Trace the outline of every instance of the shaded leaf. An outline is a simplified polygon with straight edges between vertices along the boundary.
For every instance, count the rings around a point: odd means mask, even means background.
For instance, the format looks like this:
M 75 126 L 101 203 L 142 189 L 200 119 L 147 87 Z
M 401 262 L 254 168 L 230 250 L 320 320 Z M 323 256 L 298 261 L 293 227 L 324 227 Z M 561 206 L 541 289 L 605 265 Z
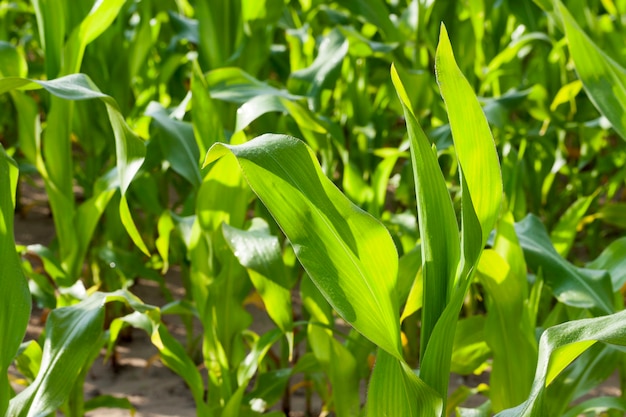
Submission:
M 6 377 L 8 369 L 14 358 L 25 334 L 31 309 L 31 299 L 27 282 L 21 269 L 19 258 L 15 248 L 13 223 L 15 202 L 15 193 L 17 185 L 18 173 L 17 165 L 6 153 L 4 148 L 0 145 L 0 265 L 2 265 L 2 272 L 0 276 L 0 319 L 0 352 L 0 415 L 4 415 L 10 395 L 11 388 Z
M 568 305 L 581 308 L 588 308 L 603 313 L 609 313 L 613 311 L 611 301 L 613 297 L 613 290 L 609 274 L 604 271 L 600 271 L 578 268 L 567 261 L 558 254 L 552 244 L 544 226 L 536 216 L 530 214 L 514 226 L 528 264 L 536 273 L 541 269 L 546 284 L 550 286 L 555 296 L 560 301 Z

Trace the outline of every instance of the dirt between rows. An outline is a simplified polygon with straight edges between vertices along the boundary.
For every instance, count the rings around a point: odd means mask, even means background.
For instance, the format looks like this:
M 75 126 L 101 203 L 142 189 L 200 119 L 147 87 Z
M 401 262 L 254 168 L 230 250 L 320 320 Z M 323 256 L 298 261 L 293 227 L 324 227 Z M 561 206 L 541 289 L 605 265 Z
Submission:
M 128 340 L 120 342 L 116 349 L 117 362 L 115 367 L 103 361 L 103 356 L 97 359 L 88 373 L 85 386 L 85 395 L 86 399 L 105 394 L 128 399 L 136 409 L 135 417 L 196 417 L 195 406 L 189 390 L 183 380 L 163 365 L 158 359 L 158 352 L 144 332 L 133 329 Z M 15 217 L 15 234 L 17 243 L 25 245 L 37 243 L 47 245 L 51 242 L 55 234 L 54 225 L 47 206 L 45 193 L 41 187 L 27 186 L 27 196 L 22 195 L 21 201 L 28 207 Z M 304 389 L 300 388 L 291 394 L 289 417 L 322 416 L 320 400 L 314 397 L 311 408 L 313 414 L 306 414 L 307 408 Z M 158 306 L 166 304 L 161 291 L 156 284 L 150 281 L 139 279 L 131 291 L 146 303 Z M 472 388 L 488 381 L 488 373 L 478 376 L 472 375 L 468 377 L 452 375 L 449 392 L 454 392 L 461 384 Z M 590 396 L 620 396 L 618 375 L 616 374 L 588 395 Z M 264 312 L 252 306 L 248 310 L 253 316 L 253 330 L 262 333 L 274 326 Z M 43 328 L 42 311 L 34 307 L 27 334 L 27 339 L 37 338 Z M 101 408 L 87 413 L 88 417 L 125 417 L 133 415 L 127 410 Z M 168 287 L 176 297 L 181 297 L 184 291 L 175 272 L 165 277 Z M 176 317 L 168 316 L 164 319 L 173 334 L 183 338 L 184 328 Z M 479 406 L 486 398 L 477 395 L 468 399 L 464 405 L 468 407 Z M 362 399 L 365 400 L 366 387 L 362 386 Z M 24 387 L 14 386 L 18 391 Z M 12 368 L 10 372 L 17 372 Z

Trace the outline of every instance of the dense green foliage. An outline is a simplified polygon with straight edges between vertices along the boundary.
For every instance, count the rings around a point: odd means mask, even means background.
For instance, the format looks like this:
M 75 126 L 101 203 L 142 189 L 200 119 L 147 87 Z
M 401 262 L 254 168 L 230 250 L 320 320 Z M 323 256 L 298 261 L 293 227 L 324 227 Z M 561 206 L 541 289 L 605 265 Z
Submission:
M 364 0 L 104 1 L 20 0 L 0 4 L 0 260 L 0 416 L 47 416 L 59 410 L 72 417 L 102 405 L 133 409 L 129 400 L 104 396 L 86 401 L 82 390 L 87 372 L 104 347 L 110 356 L 125 326 L 144 330 L 160 353 L 160 360 L 185 380 L 201 416 L 285 416 L 281 401 L 297 378 L 322 401 L 323 411 L 339 416 L 525 416 L 624 415 L 626 396 L 574 402 L 615 372 L 626 382 L 624 287 L 626 283 L 626 117 L 626 52 L 624 45 L 626 1 Z M 28 216 L 20 201 L 20 184 L 43 181 L 56 232 L 52 244 L 16 246 L 13 234 L 14 210 Z M 484 374 L 490 383 L 479 390 L 488 399 L 475 410 L 461 406 L 477 390 L 463 386 L 449 393 L 450 374 Z M 40 339 L 23 342 L 32 302 L 51 311 Z M 167 304 L 149 306 L 132 293 L 137 278 L 156 281 Z M 256 299 L 276 327 L 260 333 L 245 305 Z M 173 337 L 161 316 L 178 314 L 187 328 L 185 338 Z M 185 292 L 179 300 L 165 286 L 168 270 L 180 275 Z M 10 365 L 23 376 L 24 390 L 16 395 L 7 375 Z M 201 322 L 202 332 L 194 331 L 193 320 Z

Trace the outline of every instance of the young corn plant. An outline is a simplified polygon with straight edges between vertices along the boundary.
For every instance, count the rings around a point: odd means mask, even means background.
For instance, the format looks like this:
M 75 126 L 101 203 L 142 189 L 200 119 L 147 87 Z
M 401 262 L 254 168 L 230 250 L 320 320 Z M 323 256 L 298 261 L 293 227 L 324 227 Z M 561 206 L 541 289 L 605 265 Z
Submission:
M 435 62 L 437 78 L 447 110 L 455 146 L 461 185 L 461 226 L 459 230 L 451 199 L 437 161 L 436 152 L 419 126 L 397 71 L 392 66 L 392 78 L 405 112 L 416 186 L 422 257 L 422 318 L 420 368 L 416 374 L 403 358 L 398 317 L 400 304 L 397 292 L 397 253 L 388 233 L 378 221 L 352 204 L 323 174 L 312 151 L 298 139 L 279 135 L 264 135 L 242 145 L 215 144 L 207 155 L 206 164 L 227 160 L 234 170 L 237 165 L 251 188 L 267 208 L 293 246 L 298 259 L 313 282 L 341 317 L 378 347 L 377 361 L 371 377 L 366 408 L 367 415 L 445 415 L 449 373 L 455 330 L 462 304 L 473 277 L 479 270 L 488 292 L 495 299 L 505 290 L 498 285 L 505 281 L 510 288 L 521 288 L 522 297 L 511 306 L 492 304 L 491 317 L 501 314 L 513 323 L 522 314 L 520 344 L 515 349 L 525 357 L 520 363 L 523 385 L 515 387 L 505 381 L 507 372 L 515 372 L 511 359 L 494 359 L 494 363 L 508 363 L 493 376 L 493 382 L 504 382 L 493 393 L 495 410 L 510 407 L 525 399 L 524 404 L 499 415 L 513 415 L 520 410 L 526 415 L 543 415 L 545 387 L 574 359 L 595 342 L 610 339 L 590 327 L 608 317 L 569 323 L 549 329 L 542 337 L 538 350 L 534 338 L 533 307 L 523 308 L 526 271 L 520 262 L 521 248 L 515 237 L 511 215 L 502 215 L 494 250 L 482 254 L 490 233 L 501 215 L 502 187 L 497 153 L 487 122 L 474 93 L 455 63 L 446 31 L 443 25 Z M 618 325 L 607 331 L 616 338 L 613 343 L 624 343 Z M 608 313 L 613 309 L 600 298 L 590 301 Z M 539 361 L 531 390 L 532 373 L 536 356 Z M 584 329 L 586 334 L 571 338 L 577 329 Z M 621 321 L 624 315 L 619 313 L 610 319 Z M 499 352 L 507 355 L 506 345 Z M 504 343 L 491 340 L 493 346 Z
M 618 199 L 624 181 L 622 152 L 606 152 L 604 118 L 624 138 L 625 70 L 613 57 L 621 57 L 620 2 L 602 2 L 602 20 L 583 19 L 600 13 L 599 2 L 584 4 L 545 0 L 521 8 L 516 2 L 385 2 L 381 0 L 319 2 L 239 1 L 221 4 L 176 2 L 178 14 L 153 1 L 81 3 L 74 8 L 59 0 L 14 3 L 0 10 L 0 18 L 23 14 L 38 22 L 34 52 L 44 61 L 25 63 L 20 44 L 0 43 L 0 92 L 7 92 L 17 114 L 17 146 L 7 152 L 34 166 L 45 181 L 58 236 L 52 248 L 28 247 L 41 258 L 53 282 L 29 270 L 33 282 L 26 284 L 14 248 L 12 226 L 17 168 L 4 151 L 0 157 L 0 309 L 0 365 L 4 373 L 12 361 L 30 386 L 15 397 L 4 376 L 0 385 L 0 415 L 25 416 L 55 413 L 78 417 L 100 404 L 131 408 L 130 401 L 108 397 L 84 402 L 82 386 L 89 366 L 104 344 L 110 349 L 125 325 L 148 332 L 164 363 L 187 381 L 200 416 L 283 415 L 266 411 L 286 396 L 293 375 L 301 373 L 322 399 L 324 410 L 340 416 L 425 415 L 573 416 L 598 410 L 624 414 L 623 398 L 593 398 L 568 409 L 570 403 L 616 369 L 624 370 L 622 354 L 610 345 L 624 346 L 623 300 L 625 239 L 617 239 L 583 269 L 563 258 L 576 253 L 576 230 L 596 219 L 624 228 L 623 203 L 611 202 L 588 214 L 601 201 Z M 145 305 L 126 291 L 57 295 L 56 290 L 77 283 L 83 263 L 94 240 L 115 243 L 116 247 L 97 248 L 98 257 L 122 265 L 127 231 L 142 252 L 157 251 L 164 265 L 180 262 L 187 296 L 160 309 Z M 469 375 L 488 361 L 491 366 L 488 402 L 473 411 L 461 407 L 468 387 L 447 393 L 450 371 Z M 47 289 L 50 306 L 70 305 L 51 311 L 43 338 L 20 345 L 29 311 L 28 285 Z M 160 314 L 183 314 L 189 333 L 187 351 L 166 331 Z M 409 189 L 414 186 L 419 231 L 398 232 Z M 262 304 L 276 328 L 257 335 L 244 304 Z M 190 316 L 200 319 L 203 371 L 196 367 Z M 121 301 L 131 313 L 103 327 L 105 305 Z M 295 321 L 291 298 L 298 283 L 305 320 Z M 409 139 L 399 149 L 396 122 L 402 113 Z M 391 175 L 399 189 L 390 209 L 384 200 Z M 571 162 L 572 138 L 580 138 L 582 156 L 576 165 Z M 395 165 L 410 147 L 410 167 L 397 176 Z M 346 336 L 337 327 L 333 309 L 354 328 Z M 369 378 L 367 405 L 363 410 L 358 385 Z M 87 198 L 82 204 L 74 197 L 73 183 L 81 184 Z M 83 167 L 73 148 L 73 137 L 88 159 Z M 433 104 L 435 80 L 446 106 Z M 366 363 L 372 349 L 378 349 L 372 374 Z M 447 32 L 438 22 L 445 21 L 458 54 L 455 60 Z M 157 272 L 136 267 L 134 274 L 153 278 Z M 293 135 L 264 135 L 244 144 L 247 137 L 270 131 Z M 145 265 L 138 251 L 124 263 Z M 2 39 L 12 39 L 10 25 L 1 25 Z M 167 190 L 173 183 L 179 200 L 172 204 Z M 298 344 L 305 340 L 310 351 L 299 357 Z M 293 246 L 283 246 L 275 222 Z M 429 68 L 434 57 L 436 74 L 407 68 Z M 501 169 L 488 120 L 501 153 Z M 580 79 L 572 81 L 570 57 Z M 250 187 L 265 207 L 254 204 Z M 206 168 L 198 166 L 209 149 Z M 342 194 L 328 178 L 342 184 Z M 144 215 L 129 215 L 137 206 Z M 556 24 L 545 25 L 547 13 Z

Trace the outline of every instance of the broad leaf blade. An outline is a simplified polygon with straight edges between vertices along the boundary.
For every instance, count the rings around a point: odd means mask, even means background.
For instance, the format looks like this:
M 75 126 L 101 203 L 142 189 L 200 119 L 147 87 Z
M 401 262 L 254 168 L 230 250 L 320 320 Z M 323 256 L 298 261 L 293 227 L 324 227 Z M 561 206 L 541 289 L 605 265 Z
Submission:
M 622 237 L 610 243 L 596 259 L 586 265 L 588 268 L 608 270 L 610 274 L 614 292 L 619 291 L 626 283 L 626 237 Z
M 7 155 L 2 146 L 0 146 L 0 265 L 2 265 L 2 272 L 0 276 L 0 319 L 0 355 L 0 415 L 4 415 L 10 395 L 10 386 L 6 377 L 8 368 L 15 356 L 26 330 L 31 308 L 31 302 L 27 282 L 21 269 L 19 258 L 15 249 L 13 225 L 13 216 L 15 204 L 15 193 L 18 175 L 18 169 L 14 161 Z
M 165 159 L 169 161 L 173 170 L 182 176 L 192 184 L 194 188 L 198 188 L 202 182 L 199 166 L 200 156 L 198 147 L 194 137 L 193 127 L 189 123 L 175 120 L 171 118 L 160 104 L 155 102 L 151 102 L 146 111 L 146 115 L 152 117 L 159 129 L 162 135 L 156 135 L 155 139 L 159 141 Z
M 449 300 L 460 256 L 460 249 L 458 227 L 450 196 L 436 156 L 432 149 L 429 141 L 420 126 L 414 114 L 407 94 L 394 65 L 392 66 L 391 73 L 393 83 L 403 106 L 411 149 L 411 157 L 415 182 L 420 235 L 422 240 L 422 268 L 424 298 L 422 315 L 421 348 L 422 356 L 427 346 L 433 329 Z
M 303 142 L 291 137 L 279 135 L 264 135 L 242 145 L 232 146 L 217 144 L 212 147 L 207 156 L 207 164 L 232 152 L 252 189 L 266 206 L 290 241 L 302 265 L 339 314 L 365 336 L 394 356 L 401 358 L 399 327 L 395 302 L 395 286 L 397 270 L 397 252 L 389 234 L 382 224 L 351 203 L 323 174 L 313 153 Z
M 269 316 L 284 333 L 292 331 L 293 314 L 290 289 L 287 282 L 286 273 L 279 241 L 277 237 L 270 234 L 266 223 L 253 223 L 253 227 L 245 231 L 223 224 L 222 228 L 226 241 L 241 264 L 247 269 L 253 284 L 262 298 Z
M 43 347 L 43 353 L 40 371 L 32 384 L 10 401 L 8 415 L 15 416 L 37 416 L 51 414 L 66 400 L 72 389 L 74 382 L 94 352 L 94 348 L 98 349 L 102 346 L 103 340 L 104 308 L 103 310 L 104 296 L 100 292 L 74 306 L 56 309 L 51 312 L 46 322 L 46 340 Z
M 379 349 L 375 366 L 371 377 L 368 391 L 367 416 L 385 417 L 400 416 L 407 417 L 440 416 L 443 411 L 443 404 L 437 394 L 419 379 L 406 363 L 402 362 Z
M 485 244 L 489 234 L 495 225 L 500 209 L 503 190 L 500 167 L 494 141 L 484 113 L 472 88 L 457 65 L 452 52 L 452 48 L 445 28 L 442 24 L 437 50 L 435 68 L 440 91 L 445 103 L 448 115 L 456 152 L 473 204 L 474 209 L 482 230 L 482 244 Z
M 581 221 L 595 198 L 596 194 L 585 197 L 582 197 L 576 200 L 566 211 L 560 218 L 557 224 L 550 234 L 555 249 L 561 256 L 566 257 L 572 247 Z
M 560 1 L 554 0 L 555 10 L 559 10 L 569 47 L 570 53 L 574 62 L 576 70 L 590 99 L 597 109 L 608 119 L 615 130 L 622 138 L 626 141 L 626 115 L 623 111 L 626 107 L 626 70 L 604 53 L 584 32 L 578 25 L 566 7 Z
M 509 409 L 497 414 L 497 417 L 539 417 L 547 415 L 544 405 L 545 388 L 549 381 L 550 369 L 564 369 L 576 356 L 572 354 L 576 349 L 580 354 L 583 349 L 578 347 L 589 347 L 595 342 L 601 342 L 621 346 L 626 346 L 626 310 L 610 315 L 596 318 L 573 321 L 552 327 L 546 330 L 541 338 L 539 348 L 539 357 L 532 389 L 530 396 L 525 402 L 515 408 Z M 563 348 L 572 344 L 580 344 L 574 349 Z
M 481 257 L 478 269 L 480 280 L 487 294 L 487 305 L 488 313 L 485 328 L 485 338 L 493 352 L 493 369 L 490 377 L 491 393 L 490 398 L 495 412 L 518 404 L 524 400 L 530 391 L 537 357 L 537 345 L 535 337 L 535 322 L 531 323 L 529 317 L 525 312 L 529 302 L 527 271 L 522 249 L 515 233 L 513 215 L 507 211 L 499 220 L 493 250 L 486 250 Z
M 540 268 L 545 280 L 559 301 L 572 306 L 582 308 L 589 308 L 601 313 L 611 313 L 614 309 L 611 303 L 613 296 L 613 289 L 609 275 L 604 271 L 600 271 L 578 268 L 570 263 L 559 255 L 554 248 L 545 228 L 539 219 L 533 215 L 528 215 L 525 219 L 515 225 L 515 229 L 529 266 L 537 273 Z

